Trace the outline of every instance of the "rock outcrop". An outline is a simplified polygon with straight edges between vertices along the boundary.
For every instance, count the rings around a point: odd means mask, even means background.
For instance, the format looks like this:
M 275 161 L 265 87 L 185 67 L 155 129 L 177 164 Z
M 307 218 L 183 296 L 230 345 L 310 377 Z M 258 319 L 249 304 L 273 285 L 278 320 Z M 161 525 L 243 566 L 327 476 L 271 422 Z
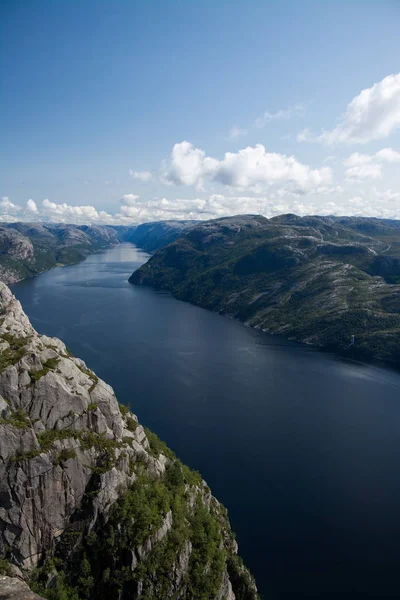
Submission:
M 25 582 L 20 579 L 13 577 L 4 576 L 0 576 L 0 600 L 43 600 L 43 598 L 32 592 L 29 587 Z
M 0 567 L 5 565 L 22 578 L 29 579 L 35 571 L 34 590 L 52 599 L 66 590 L 78 598 L 117 600 L 144 598 L 252 600 L 258 597 L 253 580 L 236 555 L 237 550 L 224 509 L 211 494 L 202 478 L 180 463 L 169 449 L 153 434 L 142 427 L 133 413 L 126 407 L 119 405 L 111 387 L 101 380 L 78 358 L 72 356 L 60 340 L 37 334 L 31 325 L 20 304 L 5 285 L 0 283 Z

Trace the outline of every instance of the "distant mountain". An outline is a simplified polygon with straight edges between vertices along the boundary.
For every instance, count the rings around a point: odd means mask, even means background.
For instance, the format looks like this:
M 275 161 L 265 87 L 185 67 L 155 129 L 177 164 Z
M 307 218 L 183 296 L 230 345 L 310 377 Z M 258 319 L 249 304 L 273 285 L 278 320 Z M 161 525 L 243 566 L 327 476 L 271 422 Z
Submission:
M 76 263 L 96 251 L 119 243 L 117 234 L 112 228 L 97 226 L 82 226 L 59 224 L 31 223 L 11 223 L 0 226 L 0 280 L 6 283 L 12 283 L 37 274 L 55 266 Z
M 199 221 L 181 220 L 174 221 L 170 220 L 168 221 L 161 221 L 142 224 L 135 227 L 131 226 L 126 227 L 122 226 L 118 226 L 114 228 L 120 241 L 133 243 L 147 252 L 151 253 L 160 248 L 172 242 L 180 236 L 185 231 L 196 225 Z
M 21 222 L 0 224 L 0 281 L 9 284 L 36 275 L 53 267 L 76 263 L 86 258 L 89 254 L 112 246 L 122 242 L 129 242 L 133 243 L 150 253 L 174 241 L 186 230 L 195 225 L 196 221 L 161 221 L 143 224 L 138 226 L 108 226 L 35 223 L 27 223 Z
M 369 218 L 331 217 L 284 215 L 270 219 L 252 214 L 207 221 L 190 228 L 171 244 L 157 251 L 151 259 L 131 276 L 130 282 L 168 290 L 178 298 L 229 315 L 255 327 L 304 342 L 342 350 L 350 345 L 351 335 L 355 335 L 355 348 L 351 347 L 351 353 L 400 362 L 400 221 Z

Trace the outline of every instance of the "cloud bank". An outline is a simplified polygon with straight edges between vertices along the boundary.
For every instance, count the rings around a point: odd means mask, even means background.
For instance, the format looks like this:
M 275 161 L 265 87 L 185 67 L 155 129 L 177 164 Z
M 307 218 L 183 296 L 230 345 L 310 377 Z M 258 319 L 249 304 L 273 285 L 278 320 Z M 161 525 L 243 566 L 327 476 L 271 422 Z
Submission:
M 0 201 L 0 222 L 36 221 L 84 224 L 117 225 L 130 225 L 159 220 L 178 219 L 209 219 L 237 214 L 260 214 L 268 217 L 288 213 L 294 213 L 301 216 L 313 214 L 326 215 L 373 216 L 384 218 L 400 218 L 400 193 L 390 190 L 370 189 L 368 194 L 362 191 L 355 195 L 346 194 L 338 185 L 332 192 L 323 196 L 314 195 L 304 196 L 289 194 L 282 190 L 265 195 L 223 194 L 210 194 L 203 197 L 191 198 L 146 198 L 130 193 L 123 196 L 117 205 L 114 213 L 98 210 L 93 205 L 81 205 L 75 206 L 64 203 L 56 203 L 46 199 L 38 203 L 30 199 L 25 206 L 20 206 L 5 198 Z
M 348 104 L 346 111 L 334 129 L 321 132 L 318 136 L 306 129 L 296 136 L 298 141 L 302 142 L 306 141 L 323 143 L 329 145 L 341 143 L 352 144 L 364 144 L 376 140 L 384 139 L 400 127 L 400 73 L 389 75 L 371 87 L 363 90 Z
M 298 161 L 295 157 L 267 151 L 263 145 L 259 144 L 253 147 L 247 147 L 235 153 L 227 152 L 222 160 L 217 159 L 207 156 L 203 150 L 196 148 L 189 142 L 184 141 L 174 145 L 170 159 L 165 161 L 161 180 L 170 185 L 195 186 L 201 190 L 206 180 L 241 190 L 247 190 L 259 192 L 277 184 L 286 187 L 287 191 L 294 191 L 300 194 L 315 191 L 322 187 L 332 183 L 333 176 L 331 167 L 315 169 Z
M 386 163 L 400 163 L 400 153 L 390 148 L 384 148 L 373 155 L 354 153 L 344 160 L 344 166 L 347 167 L 345 173 L 347 179 L 351 180 L 374 179 L 382 178 L 382 166 Z

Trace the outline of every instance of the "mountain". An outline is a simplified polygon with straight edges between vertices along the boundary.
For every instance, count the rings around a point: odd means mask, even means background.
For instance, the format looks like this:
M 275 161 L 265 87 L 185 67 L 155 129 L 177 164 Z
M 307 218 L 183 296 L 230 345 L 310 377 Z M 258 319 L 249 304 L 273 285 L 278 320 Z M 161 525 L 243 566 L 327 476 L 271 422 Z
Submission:
M 21 222 L 4 224 L 0 227 L 0 280 L 7 284 L 13 283 L 22 279 L 33 276 L 56 266 L 72 264 L 85 259 L 89 254 L 112 246 L 122 242 L 131 242 L 151 253 L 175 240 L 186 230 L 195 224 L 195 221 L 160 221 L 134 226 L 82 226 L 63 224 L 33 223 L 25 223 Z
M 233 317 L 251 326 L 293 339 L 342 351 L 351 344 L 351 335 L 355 335 L 355 345 L 349 349 L 353 356 L 373 357 L 400 363 L 400 221 L 368 218 L 330 217 L 284 215 L 270 219 L 255 215 L 244 215 L 203 222 L 188 230 L 171 244 L 157 251 L 148 262 L 131 275 L 130 282 L 169 291 L 178 298 Z
M 111 387 L 94 374 L 82 360 L 73 356 L 59 339 L 40 335 L 34 330 L 19 303 L 4 284 L 0 283 L 0 570 L 6 577 L 0 578 L 0 597 L 8 598 L 5 590 L 11 587 L 25 589 L 22 584 L 10 582 L 10 577 L 19 577 L 29 582 L 33 591 L 51 600 L 148 600 L 152 599 L 197 600 L 256 600 L 257 594 L 252 577 L 237 556 L 237 546 L 224 508 L 213 496 L 201 476 L 181 463 L 172 452 L 155 434 L 143 427 L 128 407 L 119 404 Z
M 11 223 L 0 226 L 0 280 L 6 283 L 12 283 L 37 274 L 55 266 L 75 263 L 85 258 L 90 254 L 101 249 L 109 247 L 119 243 L 118 237 L 113 228 L 98 226 L 82 226 L 59 224 L 31 223 Z
M 156 250 L 172 242 L 179 237 L 185 231 L 189 229 L 198 223 L 197 221 L 189 221 L 170 220 L 168 221 L 162 221 L 146 223 L 136 226 L 118 226 L 114 227 L 120 241 L 133 243 L 147 252 L 152 253 Z

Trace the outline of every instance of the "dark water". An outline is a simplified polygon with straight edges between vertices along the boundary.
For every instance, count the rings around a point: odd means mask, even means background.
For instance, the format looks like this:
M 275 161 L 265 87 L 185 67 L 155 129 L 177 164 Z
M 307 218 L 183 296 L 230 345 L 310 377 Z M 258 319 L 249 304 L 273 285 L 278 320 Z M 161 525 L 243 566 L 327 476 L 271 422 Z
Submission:
M 391 371 L 347 362 L 249 329 L 236 322 L 147 289 L 128 285 L 127 278 L 148 256 L 127 244 L 91 257 L 79 265 L 55 269 L 36 278 L 16 285 L 13 289 L 38 331 L 63 338 L 69 348 L 114 387 L 121 402 L 129 403 L 136 414 L 175 450 L 181 459 L 202 472 L 217 497 L 227 506 L 243 557 L 255 575 L 264 598 L 400 598 L 400 375 Z

